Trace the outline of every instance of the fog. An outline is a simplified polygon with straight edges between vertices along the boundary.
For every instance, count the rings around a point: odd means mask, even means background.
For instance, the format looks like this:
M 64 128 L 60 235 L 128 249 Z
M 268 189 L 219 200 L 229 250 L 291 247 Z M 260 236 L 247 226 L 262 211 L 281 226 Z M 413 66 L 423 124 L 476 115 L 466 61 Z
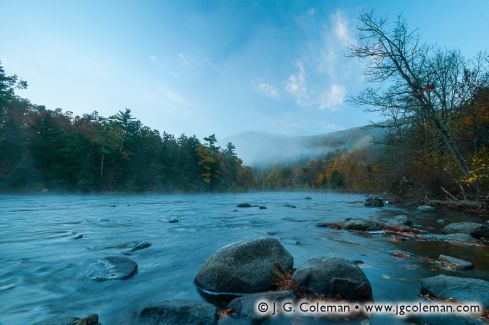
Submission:
M 325 157 L 329 153 L 337 151 L 344 151 L 355 150 L 372 146 L 381 141 L 384 135 L 384 129 L 363 127 L 361 128 L 356 128 L 312 136 L 294 136 L 280 135 L 263 132 L 244 132 L 224 139 L 222 143 L 232 142 L 236 147 L 236 152 L 246 165 L 254 167 L 267 167 L 275 165 L 291 164 L 306 160 Z

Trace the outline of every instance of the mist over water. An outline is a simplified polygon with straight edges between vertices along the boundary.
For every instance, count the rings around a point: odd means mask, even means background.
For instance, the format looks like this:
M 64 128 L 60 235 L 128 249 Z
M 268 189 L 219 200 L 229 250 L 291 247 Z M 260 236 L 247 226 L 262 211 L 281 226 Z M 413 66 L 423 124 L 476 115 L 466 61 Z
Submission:
M 224 139 L 223 143 L 232 142 L 236 147 L 236 151 L 239 157 L 248 165 L 261 168 L 271 167 L 275 165 L 284 165 L 307 161 L 311 159 L 323 159 L 330 153 L 338 151 L 345 152 L 377 146 L 383 141 L 385 134 L 385 130 L 377 128 L 361 127 L 312 136 L 297 136 L 273 134 L 262 132 L 245 132 Z
M 394 249 L 406 249 L 422 256 L 437 254 L 442 251 L 446 254 L 460 257 L 469 256 L 477 267 L 475 271 L 447 273 L 463 276 L 487 278 L 489 268 L 487 254 L 481 249 L 411 241 L 399 244 L 385 237 L 354 234 L 346 231 L 315 227 L 317 222 L 341 221 L 347 218 L 407 214 L 413 222 L 435 227 L 432 216 L 391 207 L 379 208 L 365 208 L 362 203 L 364 196 L 356 194 L 286 192 L 282 193 L 213 194 L 191 195 L 109 195 L 87 196 L 72 195 L 0 196 L 0 258 L 2 265 L 0 272 L 0 324 L 29 324 L 49 317 L 82 316 L 92 312 L 98 313 L 102 324 L 137 324 L 137 315 L 144 308 L 165 299 L 181 298 L 202 299 L 192 281 L 205 260 L 219 248 L 232 242 L 263 237 L 276 237 L 294 257 L 294 266 L 298 267 L 306 260 L 313 257 L 334 256 L 363 261 L 362 267 L 372 285 L 375 301 L 394 301 L 419 300 L 419 278 L 442 273 L 430 264 L 416 264 L 406 260 L 399 261 L 389 254 Z M 131 279 L 97 282 L 86 278 L 87 268 L 98 259 L 108 256 L 124 256 L 125 249 L 114 247 L 130 241 L 148 241 L 151 247 L 133 252 L 129 257 L 140 265 L 138 271 Z M 267 206 L 266 211 L 257 208 L 237 209 L 235 205 L 244 202 Z M 75 240 L 75 234 L 82 234 L 83 238 Z M 177 223 L 170 223 L 169 219 L 178 219 Z M 285 207 L 290 203 L 298 208 Z M 451 216 L 443 216 L 449 221 Z

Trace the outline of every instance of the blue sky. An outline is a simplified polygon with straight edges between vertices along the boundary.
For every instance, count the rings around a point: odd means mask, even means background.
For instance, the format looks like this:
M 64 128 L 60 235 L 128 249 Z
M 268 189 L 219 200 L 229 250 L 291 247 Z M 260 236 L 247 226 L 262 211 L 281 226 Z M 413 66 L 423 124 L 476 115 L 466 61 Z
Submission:
M 459 48 L 467 57 L 488 48 L 489 16 L 489 1 L 220 1 L 126 1 L 116 0 L 94 1 L 48 1 L 0 0 L 0 59 L 9 74 L 17 74 L 29 83 L 29 88 L 21 94 L 35 102 L 51 108 L 60 107 L 78 114 L 96 110 L 106 117 L 123 108 L 131 108 L 136 116 L 151 127 L 176 134 L 195 134 L 200 137 L 213 133 L 221 138 L 245 131 L 263 131 L 282 134 L 307 135 L 322 133 L 363 125 L 380 117 L 349 104 L 346 99 L 364 87 L 361 63 L 344 57 L 346 48 L 355 38 L 358 13 L 363 9 L 375 9 L 378 15 L 388 15 L 393 18 L 402 13 L 412 27 L 417 27 L 424 41 L 450 48 Z

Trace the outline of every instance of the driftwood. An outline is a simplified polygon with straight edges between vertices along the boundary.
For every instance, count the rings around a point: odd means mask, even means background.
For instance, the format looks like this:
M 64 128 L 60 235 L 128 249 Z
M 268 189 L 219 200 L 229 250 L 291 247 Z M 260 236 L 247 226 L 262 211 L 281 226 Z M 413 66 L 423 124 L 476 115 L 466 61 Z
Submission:
M 487 209 L 487 203 L 483 201 L 481 201 L 475 200 L 477 201 L 469 200 L 444 200 L 428 199 L 427 202 L 430 205 L 439 205 L 451 207 L 461 207 L 474 208 Z
M 425 198 L 427 204 L 432 205 L 445 206 L 451 208 L 457 208 L 470 210 L 474 211 L 485 212 L 489 211 L 489 197 L 479 196 L 475 196 L 468 198 L 465 194 L 462 187 L 460 186 L 462 191 L 463 199 L 459 199 L 453 195 L 447 190 L 443 187 L 440 189 L 448 195 L 448 200 L 443 200 L 431 199 Z

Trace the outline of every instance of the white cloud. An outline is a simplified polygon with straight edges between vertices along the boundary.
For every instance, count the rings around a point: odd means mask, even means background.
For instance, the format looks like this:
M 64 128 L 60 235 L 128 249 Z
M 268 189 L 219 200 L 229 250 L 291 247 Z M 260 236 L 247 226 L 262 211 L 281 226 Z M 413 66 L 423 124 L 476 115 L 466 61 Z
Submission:
M 259 81 L 255 86 L 255 88 L 257 91 L 262 93 L 268 97 L 274 99 L 276 99 L 280 97 L 278 89 L 274 86 L 268 83 Z
M 191 114 L 187 109 L 181 110 L 181 108 L 189 108 L 193 107 L 193 106 L 189 99 L 184 96 L 173 89 L 162 83 L 157 86 L 155 90 L 149 93 L 147 92 L 143 94 L 147 99 L 154 103 L 167 109 L 174 110 L 178 110 L 186 115 L 190 116 Z
M 350 82 L 351 71 L 355 69 L 350 61 L 345 58 L 346 49 L 353 41 L 348 21 L 340 10 L 338 10 L 328 17 L 331 18 L 323 25 L 322 32 L 319 36 L 314 37 L 305 43 L 304 54 L 299 58 L 295 64 L 295 72 L 289 75 L 285 83 L 285 89 L 295 100 L 298 105 L 304 107 L 315 107 L 322 110 L 339 110 L 344 102 L 347 89 L 344 85 Z
M 352 39 L 350 35 L 350 31 L 348 22 L 340 10 L 337 10 L 335 14 L 332 16 L 333 26 L 333 31 L 337 39 L 341 42 L 343 46 L 348 46 L 352 41 Z
M 187 69 L 191 68 L 192 65 L 191 64 L 187 58 L 183 53 L 178 53 L 177 56 L 183 68 Z
M 175 78 L 179 78 L 179 76 L 175 73 L 166 68 L 165 65 L 160 62 L 157 57 L 152 55 L 151 57 L 150 55 L 150 60 L 157 65 L 160 69 L 164 70 L 167 74 Z
M 287 91 L 296 98 L 297 104 L 301 105 L 305 104 L 308 100 L 308 91 L 306 85 L 306 79 L 304 63 L 300 60 L 296 62 L 297 72 L 290 75 L 286 83 L 286 91 Z
M 324 92 L 322 94 L 319 107 L 322 109 L 338 110 L 338 106 L 343 104 L 346 94 L 346 89 L 344 86 L 333 84 Z

